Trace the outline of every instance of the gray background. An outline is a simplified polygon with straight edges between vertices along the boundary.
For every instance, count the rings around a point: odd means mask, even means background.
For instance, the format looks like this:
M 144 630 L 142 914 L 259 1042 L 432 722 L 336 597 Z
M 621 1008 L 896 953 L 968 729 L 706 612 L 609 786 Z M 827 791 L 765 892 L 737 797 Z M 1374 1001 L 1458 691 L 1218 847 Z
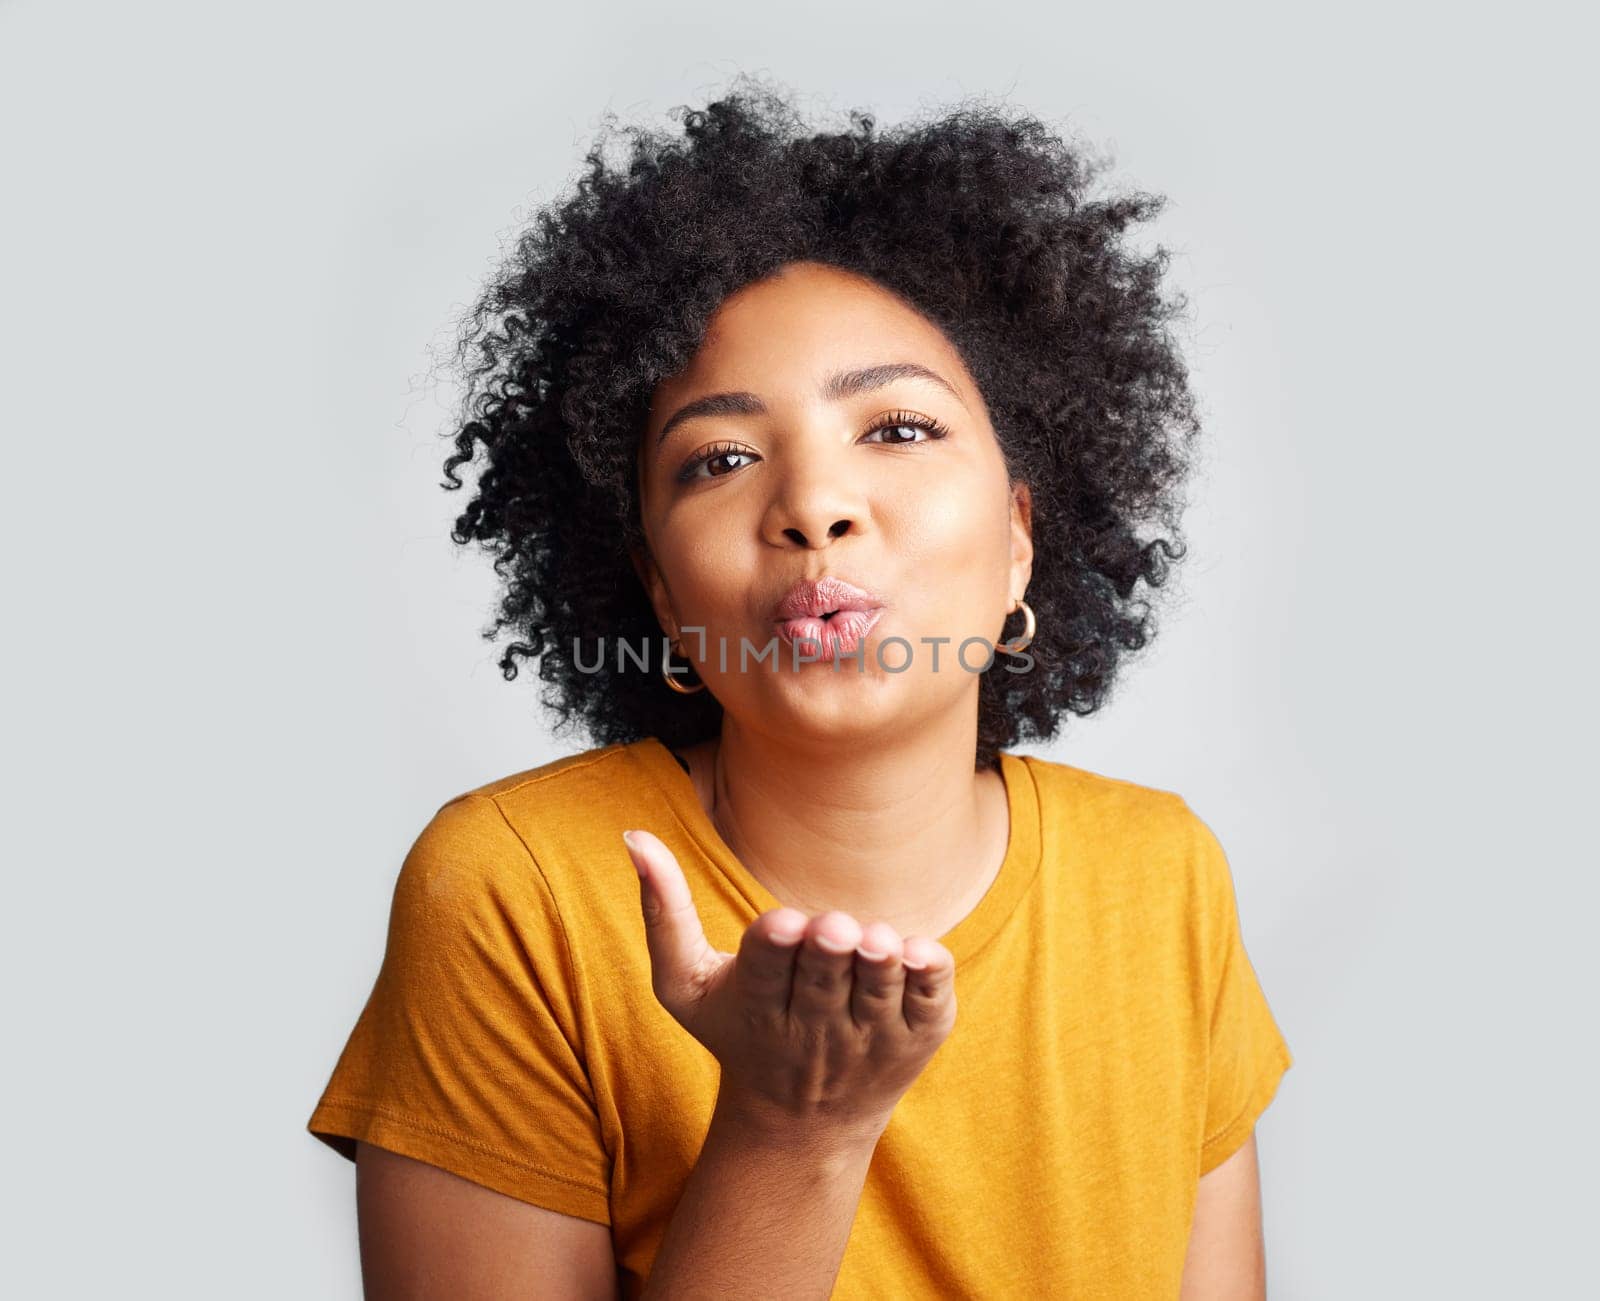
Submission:
M 1114 155 L 1111 183 L 1165 192 L 1173 282 L 1192 298 L 1186 346 L 1209 434 L 1179 601 L 1109 707 L 1041 754 L 1185 794 L 1230 853 L 1248 949 L 1297 1060 L 1259 1127 L 1270 1279 L 1275 1298 L 1566 1296 L 1591 1283 L 1594 1195 L 1592 725 L 1591 532 L 1595 238 L 1590 40 L 1573 10 L 1435 4 L 767 7 L 372 3 L 0 5 L 0 266 L 8 606 L 6 931 L 11 1294 L 32 1296 L 357 1297 L 353 1171 L 302 1128 L 375 976 L 398 862 L 434 808 L 463 789 L 566 753 L 537 711 L 531 675 L 505 684 L 479 634 L 495 594 L 487 563 L 445 537 L 465 497 L 436 487 L 454 390 L 439 369 L 455 318 L 529 209 L 565 188 L 604 109 L 659 125 L 748 69 L 797 87 L 823 115 L 870 107 L 885 124 L 968 91 L 1003 95 Z

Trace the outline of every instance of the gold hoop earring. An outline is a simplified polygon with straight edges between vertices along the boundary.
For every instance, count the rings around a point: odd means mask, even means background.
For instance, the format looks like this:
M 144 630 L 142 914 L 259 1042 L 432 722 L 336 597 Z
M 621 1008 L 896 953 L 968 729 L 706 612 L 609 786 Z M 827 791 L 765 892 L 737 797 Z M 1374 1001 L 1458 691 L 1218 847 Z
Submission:
M 1021 638 L 1016 641 L 997 644 L 994 649 L 998 652 L 1018 656 L 1032 641 L 1036 633 L 1036 618 L 1030 606 L 1024 600 L 1019 600 L 1015 609 L 1021 609 L 1024 615 L 1025 625 Z
M 694 694 L 706 688 L 704 682 L 692 687 L 683 686 L 677 680 L 675 676 L 669 673 L 671 654 L 670 648 L 668 652 L 664 657 L 660 672 L 663 679 L 672 690 L 680 694 Z

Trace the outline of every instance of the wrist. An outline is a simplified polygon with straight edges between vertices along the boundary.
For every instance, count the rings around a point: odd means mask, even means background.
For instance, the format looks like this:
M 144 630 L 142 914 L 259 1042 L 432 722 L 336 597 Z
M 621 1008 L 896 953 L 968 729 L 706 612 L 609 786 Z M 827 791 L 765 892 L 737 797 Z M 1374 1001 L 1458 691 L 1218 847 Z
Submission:
M 847 1164 L 870 1157 L 887 1125 L 888 1117 L 836 1117 L 796 1114 L 765 1098 L 721 1090 L 717 1098 L 712 1119 L 712 1130 L 727 1135 L 744 1147 L 766 1149 L 790 1158 L 810 1153 L 827 1162 Z

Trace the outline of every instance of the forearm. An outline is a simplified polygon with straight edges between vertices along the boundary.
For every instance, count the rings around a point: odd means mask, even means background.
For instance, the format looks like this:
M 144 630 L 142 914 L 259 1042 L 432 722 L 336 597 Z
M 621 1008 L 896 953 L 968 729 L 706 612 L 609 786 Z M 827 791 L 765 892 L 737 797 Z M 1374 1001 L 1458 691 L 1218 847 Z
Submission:
M 673 1214 L 641 1296 L 651 1301 L 669 1298 L 742 1297 L 828 1298 L 832 1293 L 878 1135 L 851 1135 L 755 1120 L 719 1099 L 703 1148 Z

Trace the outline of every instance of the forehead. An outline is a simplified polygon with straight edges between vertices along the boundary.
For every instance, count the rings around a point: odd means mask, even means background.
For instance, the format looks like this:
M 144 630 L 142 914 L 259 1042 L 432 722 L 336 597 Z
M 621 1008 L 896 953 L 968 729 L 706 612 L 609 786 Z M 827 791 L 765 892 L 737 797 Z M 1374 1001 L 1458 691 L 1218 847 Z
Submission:
M 973 385 L 956 351 L 942 332 L 913 306 L 871 279 L 818 263 L 791 263 L 767 278 L 742 287 L 722 302 L 711 318 L 699 349 L 684 370 L 658 384 L 651 406 L 652 423 L 661 420 L 675 404 L 709 388 L 733 387 L 774 394 L 810 395 L 817 377 L 848 367 L 895 361 L 917 361 L 937 371 L 963 391 Z

